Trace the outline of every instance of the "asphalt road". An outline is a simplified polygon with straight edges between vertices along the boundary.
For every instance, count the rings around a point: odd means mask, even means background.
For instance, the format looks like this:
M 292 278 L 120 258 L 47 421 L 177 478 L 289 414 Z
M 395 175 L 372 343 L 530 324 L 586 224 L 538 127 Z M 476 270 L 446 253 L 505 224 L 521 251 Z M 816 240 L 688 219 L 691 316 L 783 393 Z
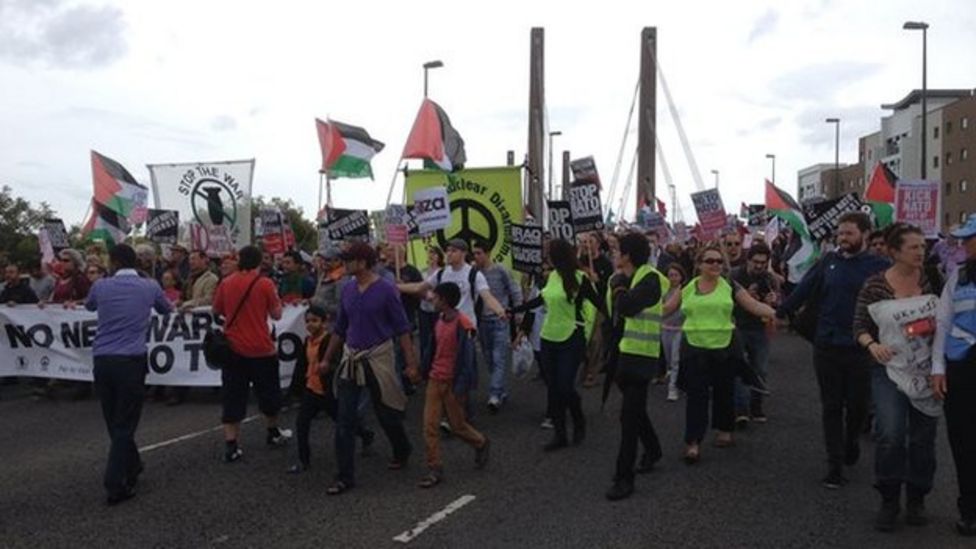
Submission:
M 471 450 L 458 440 L 444 440 L 446 482 L 429 491 L 415 487 L 423 471 L 420 394 L 410 402 L 408 431 L 415 447 L 414 460 L 406 471 L 387 471 L 388 445 L 380 434 L 375 455 L 357 460 L 359 486 L 338 498 L 324 495 L 334 469 L 331 421 L 322 419 L 313 425 L 313 469 L 298 478 L 283 473 L 294 458 L 294 448 L 266 450 L 260 420 L 246 424 L 242 437 L 244 461 L 229 465 L 221 463 L 222 441 L 218 431 L 219 407 L 209 390 L 196 390 L 186 405 L 174 408 L 148 401 L 137 438 L 147 464 L 137 498 L 112 508 L 106 507 L 100 479 L 108 441 L 96 401 L 34 401 L 21 386 L 0 386 L 0 547 L 399 547 L 394 539 L 453 504 L 457 509 L 431 524 L 408 543 L 409 547 L 918 547 L 974 547 L 954 533 L 956 484 L 943 423 L 939 426 L 937 486 L 926 502 L 933 522 L 925 528 L 900 527 L 895 534 L 878 534 L 870 526 L 879 501 L 872 487 L 872 449 L 866 441 L 861 463 L 847 472 L 852 482 L 842 490 L 828 491 L 818 484 L 825 471 L 818 401 L 808 345 L 784 334 L 773 342 L 767 422 L 737 434 L 737 447 L 719 450 L 705 444 L 701 464 L 689 468 L 681 462 L 684 405 L 665 402 L 664 387 L 652 387 L 649 409 L 666 453 L 656 472 L 638 478 L 637 491 L 631 499 L 611 504 L 602 497 L 612 476 L 619 431 L 617 394 L 601 412 L 598 388 L 583 392 L 590 427 L 585 445 L 546 455 L 540 449 L 551 433 L 539 428 L 545 393 L 539 381 L 517 380 L 512 383 L 513 398 L 498 416 L 480 413 L 474 423 L 493 440 L 492 461 L 484 472 L 473 470 Z M 285 426 L 294 422 L 294 410 L 282 414 Z

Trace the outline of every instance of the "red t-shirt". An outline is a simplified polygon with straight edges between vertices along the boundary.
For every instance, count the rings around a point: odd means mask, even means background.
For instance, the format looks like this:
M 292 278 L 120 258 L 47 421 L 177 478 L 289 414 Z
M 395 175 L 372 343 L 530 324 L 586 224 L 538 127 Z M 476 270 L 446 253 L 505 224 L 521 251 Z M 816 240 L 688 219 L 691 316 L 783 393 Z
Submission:
M 268 320 L 273 311 L 278 310 L 281 306 L 274 283 L 268 277 L 263 277 L 255 283 L 248 296 L 246 301 L 235 318 L 226 318 L 235 312 L 248 287 L 259 274 L 256 270 L 235 273 L 224 279 L 218 286 L 214 296 L 213 309 L 215 313 L 224 315 L 225 322 L 232 321 L 230 328 L 225 330 L 232 349 L 236 354 L 251 358 L 265 357 L 275 355 L 276 350 Z
M 436 343 L 435 354 L 432 361 L 429 378 L 443 382 L 450 382 L 454 378 L 458 349 L 458 322 L 467 330 L 475 330 L 474 325 L 463 313 L 457 312 L 457 316 L 451 321 L 445 320 L 442 315 L 435 324 L 435 339 Z

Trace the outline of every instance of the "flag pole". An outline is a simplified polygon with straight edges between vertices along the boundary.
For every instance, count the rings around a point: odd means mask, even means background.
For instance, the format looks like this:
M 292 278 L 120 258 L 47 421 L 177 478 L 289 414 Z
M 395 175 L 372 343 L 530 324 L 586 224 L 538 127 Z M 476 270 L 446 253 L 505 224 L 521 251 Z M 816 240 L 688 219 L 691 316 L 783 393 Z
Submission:
M 322 194 L 323 178 L 323 174 L 321 170 L 319 173 L 320 177 L 318 185 L 318 199 L 316 213 L 320 212 L 322 208 Z
M 327 172 L 325 176 L 326 198 L 326 203 L 330 208 L 333 205 L 331 189 L 331 177 Z
M 391 203 L 393 191 L 395 185 L 395 181 L 403 161 L 402 157 L 398 162 L 394 171 L 389 185 L 387 198 L 386 200 L 385 207 L 388 207 Z

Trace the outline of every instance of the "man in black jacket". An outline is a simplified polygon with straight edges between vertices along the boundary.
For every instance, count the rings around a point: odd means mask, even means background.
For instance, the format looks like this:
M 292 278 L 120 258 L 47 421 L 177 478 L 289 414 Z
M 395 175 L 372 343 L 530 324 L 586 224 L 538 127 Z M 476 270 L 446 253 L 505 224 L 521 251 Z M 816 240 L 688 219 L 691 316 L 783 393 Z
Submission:
M 0 294 L 0 302 L 10 306 L 18 304 L 31 304 L 38 303 L 38 299 L 31 287 L 28 280 L 21 278 L 19 266 L 14 263 L 9 263 L 4 270 L 4 278 L 5 286 Z

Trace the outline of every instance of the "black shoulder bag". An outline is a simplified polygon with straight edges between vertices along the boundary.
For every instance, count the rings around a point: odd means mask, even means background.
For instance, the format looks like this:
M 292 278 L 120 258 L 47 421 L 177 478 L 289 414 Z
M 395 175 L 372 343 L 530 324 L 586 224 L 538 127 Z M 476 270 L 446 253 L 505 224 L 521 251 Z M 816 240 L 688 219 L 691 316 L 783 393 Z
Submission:
M 203 351 L 205 360 L 212 368 L 221 369 L 225 367 L 230 363 L 233 354 L 231 349 L 230 344 L 225 332 L 238 316 L 252 289 L 256 283 L 261 277 L 260 273 L 252 282 L 249 286 L 235 310 L 233 315 L 227 319 L 223 331 L 213 326 L 206 334 L 203 341 Z

